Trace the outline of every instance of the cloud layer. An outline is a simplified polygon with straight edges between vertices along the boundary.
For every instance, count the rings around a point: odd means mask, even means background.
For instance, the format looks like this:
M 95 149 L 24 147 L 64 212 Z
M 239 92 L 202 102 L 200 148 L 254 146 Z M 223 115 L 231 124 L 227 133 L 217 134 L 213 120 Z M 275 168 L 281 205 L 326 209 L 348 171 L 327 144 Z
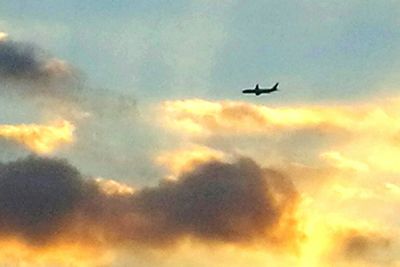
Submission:
M 83 178 L 79 172 L 65 161 L 35 157 L 31 156 L 14 162 L 2 164 L 0 168 L 0 235 L 21 238 L 29 244 L 48 244 L 72 235 L 83 242 L 115 244 L 130 244 L 154 246 L 164 246 L 172 244 L 186 237 L 232 243 L 251 243 L 256 240 L 262 240 L 266 243 L 279 240 L 275 234 L 286 213 L 292 213 L 291 209 L 297 200 L 297 193 L 288 179 L 274 172 L 263 170 L 250 159 L 241 159 L 231 164 L 214 161 L 204 164 L 180 177 L 177 181 L 164 181 L 158 186 L 127 193 L 107 193 L 96 180 Z M 293 229 L 286 229 L 294 234 L 295 225 Z
M 198 99 L 187 99 L 189 100 L 165 101 L 161 106 L 161 113 L 166 127 L 183 131 L 183 133 L 204 135 L 211 134 L 237 135 L 244 134 L 266 134 L 278 131 L 305 129 L 315 129 L 325 132 L 343 131 L 349 133 L 358 133 L 377 125 L 381 128 L 395 132 L 400 126 L 396 119 L 400 111 L 396 107 L 399 99 L 378 103 L 358 104 L 356 109 L 351 105 L 308 105 L 293 107 L 271 107 L 244 102 L 224 101 L 209 101 Z
M 398 140 L 400 125 L 398 118 L 400 115 L 399 98 L 395 98 L 348 105 L 307 105 L 291 107 L 272 107 L 243 102 L 225 101 L 208 101 L 197 99 L 191 99 L 179 101 L 165 101 L 160 107 L 159 113 L 163 114 L 160 123 L 166 128 L 181 136 L 193 139 L 204 139 L 216 137 L 226 138 L 255 137 L 263 136 L 265 139 L 276 140 L 280 137 L 297 137 L 300 142 L 300 148 L 304 151 L 308 150 L 313 144 L 325 146 L 326 151 L 317 151 L 321 154 L 314 156 L 334 165 L 359 170 L 375 169 L 390 172 L 396 172 L 400 170 L 395 159 L 399 157 Z M 304 147 L 303 142 L 310 143 L 310 146 Z M 309 154 L 316 151 L 307 151 Z M 286 144 L 280 144 L 282 148 Z

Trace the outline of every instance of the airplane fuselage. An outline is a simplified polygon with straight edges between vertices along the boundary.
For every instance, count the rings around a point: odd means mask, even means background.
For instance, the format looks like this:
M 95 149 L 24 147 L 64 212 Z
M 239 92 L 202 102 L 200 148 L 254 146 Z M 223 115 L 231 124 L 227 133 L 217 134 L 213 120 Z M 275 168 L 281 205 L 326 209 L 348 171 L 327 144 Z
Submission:
M 247 94 L 256 94 L 254 95 L 258 96 L 262 94 L 266 94 L 271 93 L 278 90 L 277 88 L 279 83 L 276 83 L 274 86 L 274 87 L 266 89 L 259 88 L 259 85 L 257 84 L 254 89 L 246 89 L 242 91 L 242 93 Z
M 270 89 L 246 89 L 242 91 L 245 94 L 253 94 L 257 95 L 257 96 L 262 94 L 271 93 L 275 91 L 277 91 L 277 89 L 272 89 L 272 88 Z

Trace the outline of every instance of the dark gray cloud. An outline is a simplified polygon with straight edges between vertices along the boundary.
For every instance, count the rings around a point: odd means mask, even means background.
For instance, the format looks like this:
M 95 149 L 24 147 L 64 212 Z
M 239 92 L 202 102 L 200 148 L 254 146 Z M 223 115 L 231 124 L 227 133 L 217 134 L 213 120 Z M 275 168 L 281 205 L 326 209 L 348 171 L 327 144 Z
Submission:
M 20 236 L 35 243 L 45 241 L 53 237 L 57 232 L 62 231 L 62 226 L 68 214 L 72 212 L 83 199 L 89 188 L 82 179 L 78 171 L 64 161 L 60 160 L 50 160 L 34 157 L 29 157 L 22 160 L 0 165 L 0 232 Z
M 145 189 L 134 195 L 134 207 L 136 211 L 154 225 L 153 231 L 158 231 L 154 237 L 168 240 L 175 236 L 189 235 L 204 239 L 218 240 L 228 242 L 249 241 L 265 235 L 266 231 L 273 229 L 280 219 L 285 205 L 293 200 L 296 194 L 293 187 L 287 190 L 283 198 L 278 201 L 274 194 L 278 188 L 272 181 L 272 175 L 265 175 L 264 171 L 253 161 L 249 159 L 242 159 L 233 164 L 217 162 L 210 162 L 179 178 L 178 182 L 165 182 L 158 187 Z
M 21 42 L 17 42 L 9 40 L 0 40 L 0 75 L 2 79 L 7 79 L 11 81 L 24 81 L 49 82 L 54 79 L 67 78 L 73 74 L 73 71 L 69 65 L 60 60 L 51 57 L 39 48 L 32 44 Z
M 24 79 L 34 79 L 32 80 L 42 79 L 45 75 L 45 61 L 41 57 L 38 49 L 31 45 L 18 43 L 11 41 L 0 41 L 0 74 L 3 78 Z
M 42 49 L 33 44 L 24 42 L 19 42 L 6 39 L 0 41 L 0 93 L 10 94 L 32 98 L 39 102 L 40 106 L 45 106 L 49 104 L 40 101 L 57 100 L 66 101 L 69 103 L 78 103 L 78 92 L 82 90 L 83 84 L 83 77 L 80 72 L 64 61 L 51 56 Z M 63 102 L 58 101 L 58 105 Z
M 159 186 L 141 189 L 131 195 L 109 195 L 103 192 L 93 180 L 83 178 L 79 172 L 65 161 L 34 157 L 27 158 L 0 165 L 0 234 L 18 236 L 33 244 L 45 243 L 61 237 L 74 236 L 84 241 L 123 244 L 131 243 L 139 245 L 159 246 L 172 244 L 185 236 L 208 241 L 244 243 L 266 238 L 281 222 L 283 214 L 291 211 L 286 208 L 296 202 L 297 194 L 289 180 L 275 172 L 262 170 L 256 163 L 249 159 L 241 159 L 234 163 L 209 162 L 184 175 L 177 181 L 163 181 Z
M 48 110 L 58 116 L 62 116 L 72 120 L 80 119 L 85 114 L 89 114 L 97 119 L 114 120 L 118 116 L 123 114 L 122 118 L 136 114 L 136 99 L 131 95 L 118 93 L 111 90 L 99 89 L 92 89 L 85 82 L 84 75 L 69 63 L 51 56 L 44 50 L 31 43 L 19 42 L 5 39 L 0 41 L 0 93 L 14 94 L 18 97 L 23 96 L 37 104 L 41 109 Z

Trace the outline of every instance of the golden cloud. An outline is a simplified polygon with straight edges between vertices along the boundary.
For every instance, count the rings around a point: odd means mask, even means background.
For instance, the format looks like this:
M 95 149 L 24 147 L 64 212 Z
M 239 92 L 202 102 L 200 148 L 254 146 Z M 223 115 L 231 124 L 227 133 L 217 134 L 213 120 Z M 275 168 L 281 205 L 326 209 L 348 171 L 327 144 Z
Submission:
M 323 159 L 334 167 L 354 170 L 364 172 L 368 170 L 379 170 L 391 172 L 400 172 L 400 165 L 396 162 L 400 155 L 399 143 L 400 129 L 400 101 L 397 97 L 392 100 L 378 101 L 363 104 L 335 105 L 307 105 L 291 107 L 280 106 L 276 107 L 270 107 L 243 102 L 225 101 L 219 101 L 215 102 L 196 99 L 163 102 L 160 107 L 161 123 L 164 127 L 173 131 L 179 135 L 197 138 L 205 138 L 213 136 L 263 136 L 267 138 L 278 138 L 282 135 L 286 136 L 289 132 L 295 135 L 300 130 L 308 130 L 324 136 L 333 138 L 335 143 L 331 142 L 329 151 L 321 151 L 314 157 Z
M 65 144 L 69 144 L 73 142 L 73 133 L 75 129 L 74 125 L 68 121 L 64 120 L 60 120 L 48 125 L 29 124 L 13 125 L 0 125 L 0 137 L 19 143 L 23 145 L 32 151 L 38 154 L 48 154 Z
M 400 128 L 400 121 L 397 119 L 400 114 L 400 108 L 396 108 L 396 100 L 389 103 L 379 103 L 352 105 L 322 105 L 290 107 L 270 107 L 242 102 L 224 101 L 214 102 L 197 99 L 188 99 L 190 100 L 166 101 L 161 106 L 162 112 L 159 114 L 165 114 L 163 122 L 165 127 L 181 131 L 185 134 L 263 134 L 273 131 L 286 130 L 293 130 L 305 128 L 316 128 L 326 131 L 333 129 L 343 130 L 356 133 L 371 130 L 376 133 L 389 131 L 393 134 L 397 133 Z

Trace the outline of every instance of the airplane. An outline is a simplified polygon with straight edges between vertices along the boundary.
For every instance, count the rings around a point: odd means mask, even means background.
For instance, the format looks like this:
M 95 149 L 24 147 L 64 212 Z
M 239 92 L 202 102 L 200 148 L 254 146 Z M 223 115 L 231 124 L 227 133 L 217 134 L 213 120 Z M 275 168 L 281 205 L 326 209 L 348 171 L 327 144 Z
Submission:
M 263 88 L 259 88 L 259 84 L 256 84 L 255 88 L 253 89 L 246 89 L 242 91 L 242 93 L 247 94 L 253 94 L 253 93 L 257 96 L 264 93 L 271 93 L 278 90 L 278 87 L 279 83 L 276 83 L 272 88 L 268 88 L 264 89 Z

